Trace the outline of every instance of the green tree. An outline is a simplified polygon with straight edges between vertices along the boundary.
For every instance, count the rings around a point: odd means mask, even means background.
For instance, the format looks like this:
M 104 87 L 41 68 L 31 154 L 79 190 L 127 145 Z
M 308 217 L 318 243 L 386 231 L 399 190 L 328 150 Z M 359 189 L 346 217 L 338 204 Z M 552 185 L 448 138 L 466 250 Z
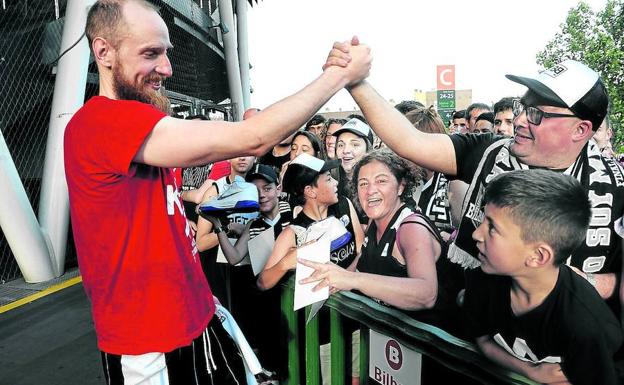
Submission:
M 537 63 L 545 68 L 553 65 L 565 59 L 572 59 L 580 61 L 599 72 L 608 90 L 610 101 L 610 109 L 609 114 L 615 138 L 614 149 L 620 153 L 624 153 L 624 0 L 608 0 L 604 8 L 596 14 L 588 4 L 582 1 L 575 7 L 570 10 L 564 23 L 560 25 L 561 29 L 537 56 Z

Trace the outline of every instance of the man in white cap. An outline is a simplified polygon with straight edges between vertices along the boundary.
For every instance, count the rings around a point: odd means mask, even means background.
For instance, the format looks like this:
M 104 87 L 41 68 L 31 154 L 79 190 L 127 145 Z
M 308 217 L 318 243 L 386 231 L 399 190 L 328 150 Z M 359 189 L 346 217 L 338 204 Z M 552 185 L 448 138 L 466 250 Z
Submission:
M 526 86 L 528 90 L 514 105 L 514 137 L 502 139 L 491 134 L 463 135 L 428 134 L 413 129 L 410 123 L 378 94 L 369 83 L 364 82 L 349 89 L 370 125 L 386 144 L 398 154 L 425 168 L 445 173 L 470 184 L 463 208 L 463 212 L 457 238 L 449 250 L 449 259 L 466 267 L 479 267 L 478 251 L 471 235 L 483 220 L 482 196 L 485 188 L 493 176 L 516 169 L 546 168 L 572 175 L 583 184 L 592 203 L 592 217 L 585 243 L 571 255 L 567 262 L 578 273 L 589 281 L 618 314 L 617 294 L 621 273 L 624 200 L 624 171 L 614 160 L 603 157 L 595 143 L 590 139 L 607 114 L 608 98 L 605 87 L 598 74 L 583 64 L 572 60 L 567 60 L 533 77 L 506 75 L 508 79 Z M 325 65 L 343 65 L 343 55 L 351 46 L 347 43 L 336 43 Z

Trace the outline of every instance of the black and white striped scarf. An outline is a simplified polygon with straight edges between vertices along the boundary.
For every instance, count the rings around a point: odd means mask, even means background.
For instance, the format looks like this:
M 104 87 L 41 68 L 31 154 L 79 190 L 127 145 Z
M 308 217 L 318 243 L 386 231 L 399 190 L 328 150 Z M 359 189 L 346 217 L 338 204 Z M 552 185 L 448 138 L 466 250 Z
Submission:
M 620 258 L 621 240 L 624 236 L 623 214 L 624 210 L 624 170 L 614 159 L 603 157 L 595 143 L 591 140 L 579 155 L 574 163 L 562 172 L 576 178 L 585 188 L 592 203 L 592 216 L 585 243 L 570 256 L 567 263 L 584 271 L 594 273 L 620 272 L 621 263 Z M 456 240 L 449 248 L 448 256 L 451 261 L 461 265 L 465 268 L 476 268 L 481 264 L 476 257 L 478 253 L 472 234 L 484 219 L 483 198 L 486 186 L 497 175 L 514 170 L 529 169 L 527 165 L 521 163 L 508 149 L 513 140 L 502 139 L 492 143 L 484 152 L 464 201 L 460 226 Z

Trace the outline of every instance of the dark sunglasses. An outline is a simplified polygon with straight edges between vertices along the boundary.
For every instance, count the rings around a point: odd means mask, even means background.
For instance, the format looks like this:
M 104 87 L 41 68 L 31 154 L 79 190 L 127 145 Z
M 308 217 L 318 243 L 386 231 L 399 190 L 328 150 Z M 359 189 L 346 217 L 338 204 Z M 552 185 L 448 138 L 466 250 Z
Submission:
M 571 117 L 576 117 L 576 115 L 570 114 L 551 113 L 543 111 L 536 107 L 531 106 L 527 106 L 518 99 L 513 99 L 513 112 L 514 116 L 519 116 L 525 110 L 528 122 L 534 125 L 538 125 L 541 124 L 543 118 Z

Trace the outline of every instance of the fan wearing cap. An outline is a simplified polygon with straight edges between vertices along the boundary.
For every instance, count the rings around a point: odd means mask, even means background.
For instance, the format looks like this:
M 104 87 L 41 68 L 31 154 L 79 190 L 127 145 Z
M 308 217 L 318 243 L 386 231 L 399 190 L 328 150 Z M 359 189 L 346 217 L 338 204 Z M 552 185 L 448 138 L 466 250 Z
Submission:
M 373 133 L 369 125 L 354 117 L 348 121 L 341 127 L 332 134 L 336 137 L 335 153 L 336 151 L 336 158 L 340 160 L 339 179 L 338 190 L 340 194 L 349 197 L 353 195 L 349 185 L 352 175 L 352 171 L 357 163 L 367 152 L 371 151 L 374 138 Z M 364 224 L 368 223 L 368 219 L 362 211 L 357 211 L 360 223 Z
M 349 177 L 355 165 L 363 155 L 372 149 L 372 144 L 374 139 L 372 131 L 370 127 L 358 119 L 354 118 L 347 122 L 332 134 L 336 137 L 336 143 L 335 148 L 336 154 L 336 158 L 340 160 L 342 169 Z
M 283 183 L 283 189 L 287 192 L 302 206 L 302 210 L 292 223 L 300 228 L 306 228 L 312 224 L 333 215 L 342 222 L 351 234 L 351 241 L 339 249 L 332 252 L 331 257 L 332 262 L 346 268 L 356 268 L 353 264 L 356 256 L 359 252 L 363 241 L 363 233 L 352 203 L 346 198 L 339 195 L 337 191 L 337 182 L 331 175 L 330 171 L 339 165 L 338 160 L 324 161 L 307 154 L 301 154 L 291 162 L 285 173 Z M 296 247 L 303 243 L 297 237 L 298 229 L 291 226 L 284 229 L 276 241 L 273 252 L 270 256 L 264 269 L 259 276 L 257 284 L 261 289 L 266 290 L 275 286 L 288 272 L 296 267 Z
M 370 125 L 386 144 L 398 154 L 425 168 L 441 172 L 470 184 L 456 240 L 449 248 L 449 259 L 468 268 L 473 268 L 479 265 L 477 248 L 471 234 L 483 220 L 482 199 L 484 189 L 494 176 L 517 169 L 546 168 L 574 176 L 583 184 L 594 205 L 594 214 L 584 243 L 573 252 L 567 263 L 594 286 L 603 298 L 608 299 L 613 310 L 619 313 L 616 294 L 621 270 L 624 202 L 624 172 L 614 161 L 604 158 L 595 144 L 589 140 L 607 114 L 608 98 L 605 86 L 596 72 L 580 62 L 567 60 L 533 77 L 507 76 L 510 80 L 525 85 L 528 89 L 521 99 L 515 102 L 514 136 L 508 140 L 490 134 L 464 135 L 429 134 L 411 129 L 409 122 L 380 96 L 369 83 L 363 82 L 349 89 Z M 335 45 L 325 65 L 338 65 L 350 47 L 349 42 Z
M 248 173 L 245 177 L 245 181 L 255 184 L 258 189 L 259 202 L 260 208 L 260 215 L 256 218 L 248 222 L 240 236 L 234 245 L 228 242 L 226 231 L 222 231 L 218 233 L 218 240 L 221 247 L 226 258 L 230 264 L 235 265 L 241 262 L 248 252 L 248 241 L 270 227 L 274 227 L 276 239 L 281 232 L 283 228 L 287 227 L 292 219 L 291 209 L 288 202 L 280 199 L 282 187 L 279 183 L 277 174 L 274 168 L 270 166 L 262 164 L 256 164 Z M 221 228 L 222 224 L 218 217 L 208 217 L 204 217 L 211 222 L 214 228 Z
M 249 340 L 251 345 L 258 350 L 258 355 L 264 367 L 273 372 L 277 372 L 279 377 L 283 375 L 279 361 L 280 355 L 273 352 L 273 344 L 281 337 L 274 325 L 279 325 L 280 320 L 279 291 L 260 292 L 256 285 L 256 279 L 249 264 L 236 269 L 244 269 L 242 274 L 238 274 L 236 285 L 232 287 L 232 305 L 236 312 L 241 328 Z M 264 231 L 272 227 L 276 240 L 281 233 L 292 222 L 292 213 L 291 208 L 287 201 L 280 199 L 282 188 L 275 169 L 269 165 L 257 164 L 245 176 L 246 181 L 252 183 L 257 186 L 260 208 L 260 216 L 247 223 L 239 239 L 232 246 L 225 231 L 218 232 L 219 244 L 226 258 L 231 265 L 237 265 L 248 253 L 248 242 Z M 221 221 L 215 217 L 206 217 L 212 224 L 214 229 L 221 228 Z M 258 318 L 258 314 L 264 315 Z
M 331 262 L 341 267 L 354 271 L 356 266 L 356 256 L 360 253 L 364 236 L 353 205 L 349 199 L 337 193 L 337 182 L 329 172 L 339 166 L 339 160 L 324 161 L 308 154 L 301 154 L 292 161 L 285 172 L 283 183 L 283 189 L 295 199 L 295 203 L 302 206 L 302 210 L 292 222 L 292 225 L 282 231 L 275 243 L 273 250 L 264 269 L 260 274 L 257 283 L 260 288 L 265 290 L 274 287 L 288 272 L 296 267 L 296 247 L 303 245 L 306 241 L 305 236 L 305 230 L 316 222 L 332 216 L 339 219 L 349 233 L 348 241 L 335 249 L 331 249 L 330 258 Z M 327 373 L 328 350 L 326 345 L 329 341 L 329 313 L 321 309 L 319 316 L 319 340 L 322 346 L 321 351 L 321 364 L 324 383 L 329 377 Z M 357 366 L 353 365 L 351 375 L 356 376 Z M 353 331 L 350 326 L 346 326 L 349 332 Z

